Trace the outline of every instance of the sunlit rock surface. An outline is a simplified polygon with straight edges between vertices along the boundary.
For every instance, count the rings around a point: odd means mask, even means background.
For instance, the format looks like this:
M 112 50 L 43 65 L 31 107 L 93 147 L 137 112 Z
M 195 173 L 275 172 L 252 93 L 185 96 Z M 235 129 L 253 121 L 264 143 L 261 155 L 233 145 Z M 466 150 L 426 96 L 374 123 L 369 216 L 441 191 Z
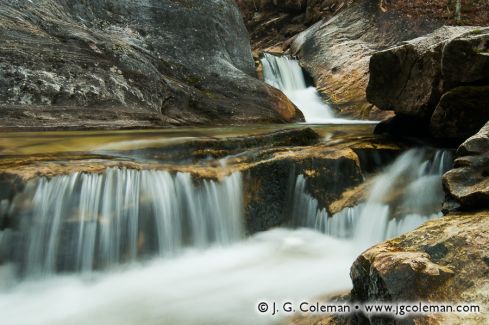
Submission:
M 354 286 L 352 293 L 352 301 L 409 301 L 444 302 L 464 304 L 477 304 L 485 311 L 489 305 L 489 283 L 487 275 L 489 271 L 487 248 L 489 244 L 489 235 L 487 231 L 489 224 L 489 215 L 486 211 L 480 213 L 452 215 L 429 222 L 412 232 L 378 245 L 364 252 L 352 266 L 351 275 Z M 480 324 L 488 322 L 487 313 L 482 312 L 478 314 L 449 314 L 428 316 L 434 321 L 446 323 Z M 370 324 L 382 324 L 388 320 L 376 317 L 370 319 Z

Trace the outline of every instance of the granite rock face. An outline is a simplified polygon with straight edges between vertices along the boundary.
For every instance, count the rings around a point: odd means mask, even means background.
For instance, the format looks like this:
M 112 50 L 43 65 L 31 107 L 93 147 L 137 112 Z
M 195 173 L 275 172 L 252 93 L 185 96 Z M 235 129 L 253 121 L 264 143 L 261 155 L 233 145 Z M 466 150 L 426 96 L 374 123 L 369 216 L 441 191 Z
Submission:
M 160 1 L 144 0 L 102 1 L 46 0 L 33 2 L 26 0 L 11 1 L 1 0 L 0 5 L 0 111 L 0 127 L 53 127 L 123 127 L 217 123 L 278 122 L 301 120 L 301 115 L 282 93 L 257 80 L 247 32 L 237 7 L 232 0 L 219 0 L 202 2 L 166 0 Z
M 370 62 L 370 77 L 367 93 L 368 100 L 382 110 L 394 110 L 399 118 L 408 124 L 406 128 L 410 135 L 417 135 L 427 133 L 438 139 L 461 143 L 465 139 L 479 130 L 489 119 L 489 62 L 488 58 L 489 44 L 489 29 L 476 27 L 452 27 L 442 27 L 431 34 L 401 44 L 393 48 L 374 54 Z M 380 125 L 379 132 L 388 128 Z M 416 124 L 408 121 L 419 120 Z

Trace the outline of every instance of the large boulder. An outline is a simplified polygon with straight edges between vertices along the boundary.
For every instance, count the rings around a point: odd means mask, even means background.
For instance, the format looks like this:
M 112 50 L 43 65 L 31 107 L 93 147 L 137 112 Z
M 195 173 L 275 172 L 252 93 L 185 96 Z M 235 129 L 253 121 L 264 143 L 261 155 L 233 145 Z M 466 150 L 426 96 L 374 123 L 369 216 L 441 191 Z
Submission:
M 489 208 L 489 121 L 478 133 L 467 140 L 460 146 L 457 152 L 459 157 L 455 161 L 455 168 L 445 174 L 443 180 L 445 188 L 449 195 L 459 203 L 464 209 Z
M 292 53 L 298 56 L 303 66 L 314 78 L 320 92 L 326 95 L 339 110 L 340 114 L 359 118 L 382 119 L 391 114 L 380 111 L 367 101 L 366 90 L 369 78 L 369 64 L 370 58 L 376 51 L 383 50 L 399 42 L 414 38 L 432 31 L 442 25 L 438 22 L 423 18 L 419 18 L 415 15 L 406 15 L 393 10 L 385 12 L 379 5 L 379 1 L 363 0 L 341 5 L 344 9 L 331 19 L 319 22 L 297 36 L 291 44 Z M 384 65 L 390 69 L 391 65 Z
M 166 0 L 159 1 L 111 0 L 96 1 L 54 0 L 33 1 L 25 0 L 14 1 L 0 0 L 0 58 L 0 126 L 84 127 L 92 125 L 98 127 L 116 127 L 213 123 L 281 122 L 300 120 L 301 115 L 282 93 L 257 80 L 247 32 L 238 9 L 233 0 L 206 1 L 202 2 Z
M 367 100 L 384 110 L 394 110 L 398 116 L 406 122 L 406 130 L 413 135 L 428 133 L 438 139 L 460 142 L 479 130 L 489 118 L 489 83 L 489 60 L 487 55 L 489 48 L 489 28 L 469 27 L 457 27 L 453 26 L 440 28 L 431 34 L 401 44 L 396 47 L 374 54 L 370 62 L 370 79 L 367 91 Z M 377 131 L 389 131 L 389 127 L 382 125 Z M 419 123 L 411 123 L 406 117 L 419 121 Z
M 454 215 L 431 221 L 414 231 L 376 246 L 361 254 L 352 266 L 351 273 L 353 284 L 352 301 L 369 302 L 411 302 L 422 301 L 435 303 L 466 304 L 479 305 L 481 313 L 461 314 L 451 313 L 428 315 L 414 322 L 406 319 L 396 321 L 386 316 L 363 316 L 364 323 L 369 324 L 480 324 L 489 322 L 488 314 L 483 312 L 489 307 L 489 280 L 487 276 L 489 269 L 489 257 L 487 251 L 489 243 L 489 212 L 480 212 L 475 214 Z
M 393 110 L 397 113 L 411 116 L 430 117 L 442 94 L 441 73 L 441 61 L 443 48 L 447 41 L 471 30 L 471 27 L 442 27 L 431 34 L 417 38 L 390 49 L 375 53 L 372 57 L 369 64 L 370 76 L 367 92 L 367 100 L 383 110 Z

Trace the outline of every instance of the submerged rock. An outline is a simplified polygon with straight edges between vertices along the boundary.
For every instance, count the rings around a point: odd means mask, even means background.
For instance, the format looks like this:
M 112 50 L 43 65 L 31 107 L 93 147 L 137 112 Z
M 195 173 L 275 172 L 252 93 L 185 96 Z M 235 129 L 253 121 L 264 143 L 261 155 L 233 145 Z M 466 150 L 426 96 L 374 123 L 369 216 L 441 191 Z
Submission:
M 457 152 L 459 156 L 455 161 L 455 168 L 446 173 L 443 180 L 445 188 L 449 195 L 459 203 L 464 209 L 485 208 L 489 208 L 489 121 L 478 133 L 467 140 L 460 146 Z
M 197 4 L 191 1 L 110 1 L 36 1 L 17 1 L 0 1 L 1 18 L 0 49 L 0 127 L 107 128 L 213 123 L 283 122 L 301 120 L 301 115 L 282 93 L 255 79 L 254 65 L 247 33 L 237 6 L 232 0 L 204 1 Z
M 423 301 L 435 303 L 444 302 L 452 304 L 475 304 L 480 306 L 482 313 L 466 314 L 447 313 L 417 318 L 422 323 L 435 322 L 446 323 L 480 324 L 488 322 L 487 314 L 483 312 L 489 307 L 487 248 L 489 244 L 489 235 L 486 230 L 489 226 L 489 215 L 487 212 L 449 216 L 429 222 L 412 232 L 378 245 L 364 252 L 356 261 L 350 270 L 353 282 L 352 301 L 410 302 L 415 301 Z M 401 324 L 385 316 L 360 316 L 361 320 L 368 324 Z

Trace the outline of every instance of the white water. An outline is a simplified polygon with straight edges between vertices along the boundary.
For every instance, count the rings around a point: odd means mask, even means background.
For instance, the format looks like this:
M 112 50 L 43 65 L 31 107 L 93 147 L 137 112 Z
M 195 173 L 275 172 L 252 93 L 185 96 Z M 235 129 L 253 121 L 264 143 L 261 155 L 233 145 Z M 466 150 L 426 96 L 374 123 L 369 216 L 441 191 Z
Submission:
M 349 244 L 309 230 L 289 230 L 279 229 L 259 234 L 245 241 L 226 248 L 212 248 L 204 252 L 190 252 L 183 256 L 168 260 L 160 260 L 121 272 L 104 274 L 93 283 L 87 282 L 78 277 L 60 277 L 42 282 L 24 283 L 11 292 L 0 294 L 0 306 L 2 321 L 9 320 L 5 325 L 44 324 L 102 324 L 106 325 L 139 324 L 169 324 L 230 325 L 269 324 L 278 318 L 270 315 L 260 315 L 256 310 L 257 303 L 264 300 L 281 302 L 287 299 L 297 300 L 310 299 L 329 292 L 350 287 L 349 268 L 355 255 Z
M 323 231 L 327 234 L 305 229 L 292 230 L 277 229 L 258 234 L 240 242 L 231 243 L 241 236 L 242 214 L 234 212 L 234 205 L 241 206 L 241 175 L 235 174 L 220 182 L 208 182 L 200 187 L 190 182 L 187 174 L 172 176 L 164 172 L 110 170 L 104 175 L 84 175 L 90 182 L 74 175 L 42 180 L 34 184 L 32 189 L 26 189 L 25 195 L 37 194 L 40 200 L 35 203 L 44 218 L 61 219 L 74 214 L 64 209 L 60 202 L 73 202 L 73 196 L 80 200 L 81 211 L 98 211 L 91 214 L 78 213 L 98 220 L 100 229 L 111 229 L 94 236 L 102 243 L 123 238 L 132 244 L 130 233 L 117 238 L 112 229 L 132 229 L 126 222 L 114 224 L 125 225 L 118 228 L 107 227 L 99 220 L 120 220 L 125 214 L 119 205 L 126 206 L 141 219 L 141 210 L 134 207 L 136 201 L 132 195 L 119 195 L 115 189 L 124 188 L 123 194 L 138 188 L 138 205 L 148 204 L 158 210 L 158 214 L 150 214 L 150 219 L 169 215 L 164 209 L 183 214 L 186 223 L 172 219 L 166 226 L 172 231 L 162 234 L 157 230 L 156 238 L 174 238 L 169 242 L 178 247 L 183 236 L 172 237 L 186 227 L 196 227 L 188 235 L 189 245 L 198 248 L 182 251 L 180 255 L 161 256 L 145 263 L 138 262 L 104 273 L 53 277 L 14 284 L 14 276 L 9 277 L 9 266 L 0 267 L 0 274 L 7 288 L 0 292 L 0 309 L 2 313 L 2 324 L 187 324 L 215 325 L 234 324 L 272 324 L 280 318 L 255 312 L 259 301 L 314 301 L 316 297 L 350 288 L 349 269 L 356 256 L 372 243 L 415 228 L 422 222 L 436 216 L 443 198 L 440 198 L 441 174 L 448 166 L 449 156 L 441 150 L 434 155 L 422 150 L 411 150 L 401 156 L 376 179 L 365 204 L 346 210 L 330 219 L 319 207 L 318 201 L 306 194 L 306 178 L 298 176 L 293 211 L 305 220 L 303 225 Z M 32 231 L 55 237 L 60 233 L 52 223 L 46 229 L 42 226 Z M 94 240 L 92 235 L 82 239 L 75 247 L 83 252 L 86 243 Z M 105 258 L 117 260 L 111 244 L 99 244 L 110 252 Z M 50 270 L 49 258 L 41 254 L 40 265 Z M 401 190 L 396 200 L 387 200 L 395 190 Z M 109 217 L 99 216 L 109 211 L 120 211 Z M 228 245 L 206 247 L 217 241 Z M 53 204 L 51 208 L 42 206 L 44 200 Z M 85 234 L 78 225 L 74 234 Z M 394 218 L 393 208 L 403 211 Z M 85 255 L 76 253 L 77 261 Z M 104 184 L 99 191 L 98 181 Z M 128 181 L 139 186 L 128 186 Z
M 375 244 L 407 232 L 416 228 L 428 220 L 442 216 L 441 209 L 444 198 L 444 193 L 442 187 L 442 176 L 450 167 L 452 159 L 450 152 L 439 150 L 433 154 L 422 149 L 411 149 L 397 158 L 395 162 L 378 175 L 369 190 L 369 194 L 365 202 L 354 207 L 348 208 L 330 217 L 325 209 L 320 209 L 317 200 L 305 192 L 305 177 L 299 174 L 296 182 L 293 215 L 307 215 L 305 219 L 298 220 L 295 216 L 295 223 L 310 227 L 339 238 L 349 238 L 359 250 L 365 249 Z
M 282 91 L 302 112 L 307 123 L 316 124 L 341 124 L 376 123 L 371 121 L 364 121 L 336 118 L 330 106 L 324 102 L 317 91 L 315 87 L 307 87 L 303 72 L 297 60 L 292 59 L 286 56 L 276 56 L 265 52 L 262 59 L 264 81 L 274 87 Z
M 31 182 L 12 204 L 9 212 L 22 222 L 22 237 L 26 244 L 15 247 L 22 273 L 29 275 L 46 275 L 58 270 L 89 271 L 147 256 L 162 255 L 174 255 L 187 246 L 204 248 L 214 243 L 227 244 L 241 239 L 243 234 L 242 180 L 239 172 L 227 177 L 221 182 L 205 181 L 196 186 L 190 174 L 180 173 L 173 175 L 164 171 L 142 171 L 112 168 L 101 174 L 75 173 L 50 179 L 44 178 Z M 1 236 L 0 247 L 19 239 Z

